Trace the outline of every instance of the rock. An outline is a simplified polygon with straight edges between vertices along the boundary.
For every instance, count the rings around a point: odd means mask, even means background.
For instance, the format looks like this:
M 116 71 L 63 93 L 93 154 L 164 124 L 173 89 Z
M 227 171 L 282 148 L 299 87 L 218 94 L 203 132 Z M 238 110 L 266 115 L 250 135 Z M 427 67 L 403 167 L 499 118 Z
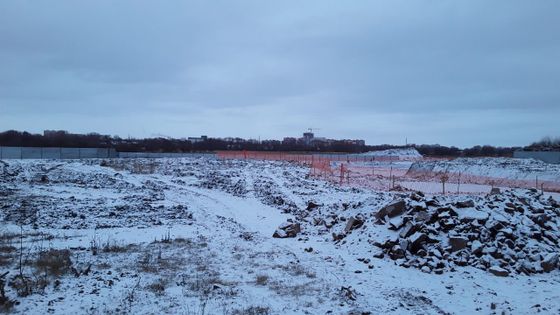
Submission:
M 509 214 L 512 214 L 513 215 L 515 211 L 515 208 L 507 207 L 508 206 L 504 207 L 504 211 Z
M 441 259 L 442 257 L 441 251 L 438 249 L 436 248 L 434 248 L 430 250 L 430 255 L 434 256 L 436 258 Z
M 545 223 L 545 228 L 548 230 L 553 231 L 557 233 L 560 231 L 557 225 L 552 222 L 551 223 L 550 221 Z
M 512 229 L 508 227 L 507 228 L 503 228 L 498 231 L 502 233 L 507 237 L 509 238 L 513 237 L 513 233 L 514 233 Z
M 509 274 L 510 273 L 506 270 L 498 266 L 493 266 L 488 269 L 488 271 L 491 273 L 496 276 L 503 277 L 507 277 Z
M 406 239 L 400 239 L 399 242 L 399 246 L 400 246 L 402 250 L 406 252 L 408 250 L 410 242 Z
M 49 181 L 48 176 L 45 174 L 36 174 L 34 178 L 33 177 L 33 181 L 40 183 L 48 183 Z
M 285 231 L 281 229 L 278 229 L 274 232 L 273 237 L 276 238 L 286 238 L 288 237 L 286 232 Z
M 430 199 L 425 202 L 427 206 L 434 207 L 435 207 L 439 206 L 439 202 L 438 201 L 434 199 Z
M 505 202 L 505 206 L 509 208 L 516 209 L 516 205 L 511 202 L 507 202 L 506 204 Z
M 555 244 L 558 244 L 559 242 L 559 238 L 553 233 L 549 231 L 544 231 L 546 232 L 543 232 L 544 237 L 548 238 L 549 240 Z
M 289 227 L 284 229 L 289 237 L 294 237 L 299 233 L 301 232 L 301 227 L 299 223 L 296 223 L 289 226 Z
M 477 220 L 480 222 L 485 222 L 489 219 L 489 214 L 486 212 L 480 211 L 473 209 L 466 209 L 461 212 L 459 216 L 461 220 L 472 221 Z
M 395 260 L 400 259 L 405 257 L 405 253 L 399 245 L 394 245 L 389 252 L 389 257 L 393 260 Z
M 545 272 L 550 272 L 557 268 L 558 262 L 558 254 L 554 253 L 548 253 L 541 262 L 541 266 Z
M 391 218 L 395 217 L 404 213 L 406 208 L 406 204 L 404 200 L 399 200 L 389 204 L 378 211 L 374 216 L 378 219 L 382 219 L 386 216 L 388 216 Z
M 455 227 L 456 226 L 456 222 L 453 219 L 449 218 L 440 221 L 440 226 L 445 230 L 449 230 Z
M 384 258 L 384 253 L 381 251 L 379 250 L 377 251 L 373 254 L 374 259 L 375 258 L 381 259 Z
M 312 210 L 318 207 L 319 207 L 319 205 L 311 201 L 309 202 L 308 203 L 306 209 L 308 211 Z
M 501 193 L 500 188 L 495 187 L 491 189 L 490 194 L 491 195 L 496 195 Z
M 461 250 L 467 247 L 468 239 L 469 238 L 463 237 L 453 236 L 455 237 L 450 237 L 448 241 L 450 246 L 451 246 L 451 251 L 454 252 Z
M 441 207 L 437 209 L 438 214 L 442 214 L 442 213 L 446 212 L 451 216 L 455 217 L 459 215 L 458 214 L 452 207 L 448 206 L 446 207 Z
M 363 220 L 354 217 L 350 217 L 347 221 L 346 228 L 345 226 L 344 232 L 347 234 L 351 232 L 351 230 L 359 228 L 364 224 Z
M 273 237 L 276 238 L 292 238 L 297 236 L 297 234 L 301 232 L 301 227 L 299 223 L 294 223 L 286 222 L 279 226 L 279 228 L 274 232 Z
M 419 212 L 415 214 L 414 218 L 416 222 L 422 222 L 427 221 L 431 219 L 431 214 L 426 211 L 419 211 Z
M 333 240 L 336 242 L 337 241 L 339 241 L 345 238 L 346 234 L 342 233 L 338 234 L 336 233 L 332 233 Z
M 410 199 L 411 199 L 418 202 L 422 200 L 423 196 L 422 196 L 417 193 L 413 193 L 410 195 Z
M 313 224 L 317 226 L 320 225 L 324 225 L 325 223 L 325 221 L 321 218 L 316 217 L 314 218 L 313 219 Z
M 471 208 L 475 206 L 475 204 L 473 200 L 468 200 L 464 201 L 460 201 L 455 204 L 457 208 Z
M 415 232 L 414 234 L 410 236 L 409 241 L 410 239 L 410 251 L 413 253 L 417 253 L 421 248 L 422 250 L 422 244 L 425 243 L 428 238 L 426 234 L 419 232 Z
M 406 238 L 413 234 L 418 230 L 420 226 L 419 225 L 408 222 L 405 226 L 405 227 L 401 229 L 401 231 L 399 235 L 402 238 Z
M 355 301 L 357 297 L 357 294 L 355 290 L 353 290 L 351 286 L 347 287 L 342 286 L 340 290 L 340 295 L 345 298 L 351 301 Z
M 390 228 L 388 229 L 396 230 L 400 229 L 404 224 L 402 217 L 396 217 L 389 220 L 389 221 Z
M 503 244 L 504 244 L 510 248 L 510 249 L 514 249 L 515 247 L 515 243 L 510 239 L 508 239 L 504 241 Z
M 481 242 L 477 240 L 476 240 L 472 242 L 471 247 L 471 252 L 476 255 L 481 255 L 482 253 L 483 246 Z

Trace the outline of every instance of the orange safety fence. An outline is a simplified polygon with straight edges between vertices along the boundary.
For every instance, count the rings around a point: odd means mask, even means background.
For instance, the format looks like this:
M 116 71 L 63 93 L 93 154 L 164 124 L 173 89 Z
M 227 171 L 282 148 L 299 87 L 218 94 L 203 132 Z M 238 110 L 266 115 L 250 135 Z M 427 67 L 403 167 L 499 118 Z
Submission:
M 344 162 L 348 163 L 355 162 L 386 162 L 409 161 L 417 161 L 422 159 L 414 157 L 382 156 L 373 156 L 353 154 L 323 153 L 311 153 L 274 152 L 252 151 L 216 151 L 216 157 L 223 159 L 246 159 L 269 160 L 280 160 L 312 163 L 314 159 L 324 160 L 328 160 L 332 162 Z

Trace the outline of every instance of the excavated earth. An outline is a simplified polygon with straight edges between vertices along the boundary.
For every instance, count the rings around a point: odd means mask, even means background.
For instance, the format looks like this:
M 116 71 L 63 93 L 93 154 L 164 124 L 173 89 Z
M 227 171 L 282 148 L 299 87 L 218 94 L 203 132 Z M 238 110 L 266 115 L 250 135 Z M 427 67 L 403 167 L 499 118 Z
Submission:
M 227 160 L 198 157 L 175 159 L 58 160 L 0 161 L 0 290 L 0 311 L 28 314 L 44 312 L 55 314 L 82 313 L 280 314 L 469 314 L 476 313 L 503 314 L 560 313 L 560 274 L 558 254 L 560 250 L 560 208 L 557 197 L 542 194 L 535 190 L 494 190 L 486 195 L 429 195 L 418 192 L 383 192 L 333 184 L 311 176 L 308 168 L 288 162 Z

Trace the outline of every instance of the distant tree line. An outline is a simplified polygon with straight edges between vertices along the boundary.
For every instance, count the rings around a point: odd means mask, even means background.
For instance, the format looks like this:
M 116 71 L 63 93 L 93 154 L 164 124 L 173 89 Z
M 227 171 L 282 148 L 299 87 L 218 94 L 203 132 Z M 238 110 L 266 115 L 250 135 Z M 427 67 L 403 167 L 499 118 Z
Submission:
M 45 132 L 43 135 L 11 130 L 0 133 L 0 146 L 46 147 L 107 147 L 114 148 L 118 151 L 127 152 L 194 152 L 228 150 L 280 151 L 313 151 L 336 152 L 351 152 L 356 153 L 369 151 L 366 145 L 362 146 L 350 144 L 345 141 L 333 141 L 329 143 L 316 143 L 311 145 L 295 144 L 289 144 L 276 140 L 267 140 L 263 141 L 247 140 L 240 138 L 223 139 L 209 138 L 202 140 L 193 141 L 186 139 L 162 138 L 164 137 L 139 139 L 131 138 L 124 139 L 117 136 L 100 135 L 96 133 L 82 134 L 73 134 L 62 131 Z
M 423 155 L 428 156 L 438 156 L 461 157 L 509 157 L 513 156 L 513 151 L 520 149 L 519 147 L 496 147 L 488 145 L 479 146 L 481 145 L 474 146 L 470 148 L 460 149 L 453 146 L 449 147 L 438 145 L 417 145 L 413 146 Z
M 463 149 L 438 145 L 418 145 L 398 146 L 386 144 L 380 145 L 356 145 L 343 140 L 324 143 L 315 143 L 311 145 L 306 145 L 299 143 L 286 143 L 282 141 L 274 140 L 257 141 L 238 138 L 221 139 L 215 138 L 193 141 L 186 139 L 162 138 L 164 137 L 138 139 L 130 138 L 124 139 L 117 136 L 100 135 L 96 133 L 82 134 L 74 134 L 63 131 L 46 131 L 43 135 L 11 130 L 0 133 L 0 146 L 46 147 L 95 147 L 112 148 L 122 152 L 202 152 L 226 150 L 277 151 L 360 153 L 370 151 L 412 147 L 417 149 L 423 156 L 444 157 L 473 157 L 482 156 L 495 157 L 502 156 L 507 157 L 512 156 L 514 151 L 520 148 L 512 147 L 497 147 L 486 145 Z
M 560 149 L 560 137 L 553 138 L 549 136 L 547 136 L 538 141 L 533 143 L 525 149 L 528 150 L 533 150 L 552 151 L 559 151 Z

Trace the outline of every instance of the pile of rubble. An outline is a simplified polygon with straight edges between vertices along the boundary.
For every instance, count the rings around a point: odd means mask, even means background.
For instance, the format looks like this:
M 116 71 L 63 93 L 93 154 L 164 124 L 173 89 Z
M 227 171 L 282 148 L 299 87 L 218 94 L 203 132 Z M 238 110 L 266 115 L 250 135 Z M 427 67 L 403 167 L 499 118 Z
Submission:
M 454 270 L 456 266 L 471 266 L 488 271 L 497 276 L 507 276 L 511 274 L 532 274 L 552 271 L 559 267 L 558 256 L 560 248 L 560 204 L 551 198 L 547 199 L 541 196 L 536 190 L 499 192 L 495 190 L 491 195 L 458 201 L 457 197 L 438 197 L 428 198 L 421 193 L 414 193 L 383 208 L 375 214 L 377 224 L 385 224 L 389 230 L 395 231 L 386 240 L 372 243 L 381 249 L 374 257 L 381 258 L 387 255 L 400 266 L 420 268 L 423 272 L 440 274 L 447 270 Z

